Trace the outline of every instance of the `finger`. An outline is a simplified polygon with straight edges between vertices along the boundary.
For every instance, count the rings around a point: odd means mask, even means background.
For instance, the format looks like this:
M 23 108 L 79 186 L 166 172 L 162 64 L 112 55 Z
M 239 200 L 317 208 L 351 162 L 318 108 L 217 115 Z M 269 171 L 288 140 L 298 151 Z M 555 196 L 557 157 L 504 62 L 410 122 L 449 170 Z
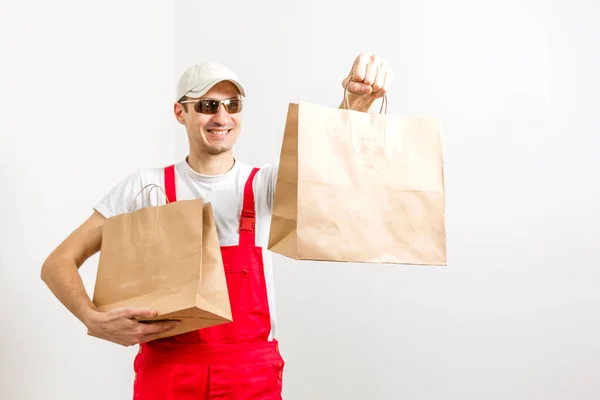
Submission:
M 384 92 L 385 93 L 389 92 L 393 79 L 393 72 L 391 69 L 387 69 L 386 72 L 386 76 L 382 89 Z
M 353 81 L 362 82 L 365 78 L 369 56 L 364 54 L 360 54 L 355 60 L 352 67 L 350 75 Z
M 372 90 L 371 86 L 360 82 L 350 82 L 348 86 L 348 91 L 355 94 L 362 95 L 367 95 L 371 94 Z
M 128 307 L 114 310 L 114 312 L 121 316 L 132 319 L 139 318 L 147 318 L 154 317 L 158 314 L 156 310 L 148 308 L 138 308 Z
M 384 96 L 387 92 L 387 86 L 388 88 L 387 79 L 387 72 L 385 72 L 381 75 L 384 77 L 380 88 L 376 91 L 375 92 L 375 87 L 373 87 L 373 93 L 371 96 L 377 99 Z
M 385 66 L 382 65 L 378 70 L 375 78 L 372 85 L 372 89 L 373 93 L 376 93 L 380 91 L 383 87 L 385 82 L 386 76 L 386 70 Z
M 161 337 L 164 333 L 176 328 L 180 323 L 179 321 L 175 321 L 172 323 L 160 323 L 160 326 L 158 327 L 151 326 L 152 329 L 147 329 L 138 336 L 140 343 L 150 341 Z M 151 324 L 156 326 L 158 324 Z
M 381 64 L 380 58 L 376 57 L 372 57 L 366 67 L 365 78 L 364 76 L 363 82 L 369 85 L 372 85 L 376 79 L 377 73 Z
M 140 332 L 142 336 L 150 335 L 160 333 L 176 328 L 180 323 L 180 321 L 160 321 L 162 322 L 149 323 L 141 324 L 144 326 L 140 328 Z
M 370 86 L 363 83 L 359 82 L 350 81 L 351 77 L 346 77 L 342 82 L 342 87 L 348 90 L 349 93 L 359 95 L 369 95 L 372 91 Z

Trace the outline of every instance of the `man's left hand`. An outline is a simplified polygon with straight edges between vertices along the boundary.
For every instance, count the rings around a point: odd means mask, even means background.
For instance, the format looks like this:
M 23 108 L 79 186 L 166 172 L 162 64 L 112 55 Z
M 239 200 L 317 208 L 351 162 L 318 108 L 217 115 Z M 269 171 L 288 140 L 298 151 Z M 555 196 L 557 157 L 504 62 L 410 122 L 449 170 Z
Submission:
M 383 97 L 389 90 L 393 77 L 393 70 L 380 56 L 362 53 L 355 60 L 349 74 L 342 82 L 342 87 L 348 89 L 348 98 L 351 109 L 366 112 L 376 99 Z M 348 108 L 345 99 L 342 103 L 341 108 Z

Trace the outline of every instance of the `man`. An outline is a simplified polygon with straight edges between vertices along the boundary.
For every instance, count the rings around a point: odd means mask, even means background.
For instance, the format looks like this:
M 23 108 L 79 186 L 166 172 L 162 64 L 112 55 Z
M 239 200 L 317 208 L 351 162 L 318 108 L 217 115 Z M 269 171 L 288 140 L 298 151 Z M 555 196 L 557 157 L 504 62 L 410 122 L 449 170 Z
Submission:
M 248 166 L 233 157 L 232 148 L 240 134 L 243 102 L 246 93 L 238 77 L 224 66 L 216 63 L 207 63 L 189 67 L 180 78 L 174 106 L 175 117 L 186 129 L 189 141 L 189 156 L 170 167 L 139 170 L 124 179 L 94 206 L 93 214 L 76 229 L 49 255 L 42 268 L 42 279 L 62 304 L 82 322 L 94 335 L 124 346 L 141 345 L 134 364 L 136 375 L 134 399 L 204 399 L 223 398 L 271 400 L 281 398 L 283 360 L 279 352 L 275 335 L 274 303 L 271 258 L 266 252 L 278 164 L 269 165 L 259 169 Z M 155 340 L 157 334 L 173 328 L 177 322 L 138 323 L 135 318 L 157 315 L 155 310 L 127 308 L 105 312 L 97 311 L 84 289 L 78 269 L 88 258 L 100 250 L 103 223 L 106 218 L 130 211 L 137 193 L 150 182 L 163 187 L 170 201 L 199 198 L 212 203 L 228 284 L 234 322 L 168 338 Z M 377 56 L 362 54 L 356 58 L 348 75 L 342 82 L 342 87 L 348 89 L 348 97 L 339 107 L 367 112 L 374 101 L 388 91 L 392 78 L 392 69 Z M 143 196 L 137 196 L 135 209 L 160 203 Z

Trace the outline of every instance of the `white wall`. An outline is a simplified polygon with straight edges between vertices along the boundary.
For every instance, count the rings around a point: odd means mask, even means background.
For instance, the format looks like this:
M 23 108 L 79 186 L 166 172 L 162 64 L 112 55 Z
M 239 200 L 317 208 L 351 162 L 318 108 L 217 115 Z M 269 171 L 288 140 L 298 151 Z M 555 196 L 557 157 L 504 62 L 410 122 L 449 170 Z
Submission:
M 288 101 L 306 100 L 337 107 L 342 97 L 341 82 L 357 53 L 377 52 L 391 63 L 396 73 L 388 107 L 389 114 L 438 115 L 444 119 L 449 267 L 444 268 L 295 262 L 275 255 L 279 336 L 287 363 L 284 379 L 285 400 L 330 399 L 588 400 L 600 397 L 600 290 L 600 274 L 595 249 L 600 243 L 599 151 L 600 97 L 599 5 L 581 0 L 553 2 L 508 0 L 500 3 L 470 1 L 384 2 L 335 1 L 271 2 L 200 2 L 191 0 L 84 4 L 64 0 L 47 4 L 12 3 L 13 14 L 2 13 L 2 57 L 10 63 L 0 63 L 2 193 L 0 197 L 0 309 L 4 321 L 0 333 L 0 399 L 125 399 L 130 398 L 132 349 L 123 349 L 86 337 L 84 328 L 56 303 L 38 278 L 41 262 L 57 241 L 87 216 L 94 201 L 127 172 L 140 166 L 160 165 L 186 153 L 185 135 L 171 117 L 172 92 L 177 75 L 190 63 L 212 59 L 233 67 L 245 82 L 248 90 L 244 130 L 235 153 L 245 161 L 259 165 L 274 161 L 278 155 Z M 83 267 L 87 285 L 92 285 L 96 258 Z M 66 9 L 77 14 L 77 20 L 65 17 Z
M 130 399 L 133 374 L 131 358 L 136 349 L 116 346 L 87 336 L 85 328 L 58 303 L 40 279 L 40 267 L 48 253 L 77 225 L 91 214 L 94 203 L 119 180 L 140 166 L 160 165 L 173 159 L 175 130 L 171 111 L 174 73 L 173 2 L 158 0 L 84 2 L 72 0 L 10 2 L 0 13 L 0 187 L 0 400 L 73 399 Z M 86 286 L 91 292 L 96 271 L 97 256 L 81 268 Z
M 569 1 L 387 1 L 383 2 L 306 0 L 301 2 L 242 1 L 208 2 L 176 1 L 176 71 L 190 63 L 214 58 L 237 70 L 248 87 L 245 127 L 236 154 L 258 165 L 277 159 L 288 101 L 306 100 L 336 107 L 342 99 L 341 80 L 360 51 L 378 53 L 393 65 L 396 75 L 388 106 L 390 114 L 437 115 L 443 118 L 445 144 L 449 267 L 443 268 L 309 263 L 275 257 L 279 334 L 287 364 L 284 380 L 286 400 L 331 399 L 583 400 L 600 398 L 600 270 L 594 249 L 600 242 L 600 196 L 598 191 L 600 110 L 599 6 L 597 2 Z

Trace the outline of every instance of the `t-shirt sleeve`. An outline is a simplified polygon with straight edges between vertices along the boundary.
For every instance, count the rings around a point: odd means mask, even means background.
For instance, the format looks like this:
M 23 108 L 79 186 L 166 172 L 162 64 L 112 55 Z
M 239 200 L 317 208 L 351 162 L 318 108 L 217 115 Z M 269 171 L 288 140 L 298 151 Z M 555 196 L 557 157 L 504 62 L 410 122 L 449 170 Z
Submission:
M 116 215 L 131 212 L 135 208 L 142 206 L 143 198 L 146 197 L 142 195 L 135 197 L 139 193 L 143 186 L 142 178 L 139 170 L 128 176 L 116 185 L 95 204 L 93 208 L 106 218 L 112 217 Z M 133 203 L 135 198 L 136 204 Z
M 266 199 L 266 203 L 270 212 L 272 212 L 277 179 L 278 173 L 279 163 L 267 165 L 261 168 L 260 173 L 261 174 L 260 179 L 261 184 L 265 189 Z

